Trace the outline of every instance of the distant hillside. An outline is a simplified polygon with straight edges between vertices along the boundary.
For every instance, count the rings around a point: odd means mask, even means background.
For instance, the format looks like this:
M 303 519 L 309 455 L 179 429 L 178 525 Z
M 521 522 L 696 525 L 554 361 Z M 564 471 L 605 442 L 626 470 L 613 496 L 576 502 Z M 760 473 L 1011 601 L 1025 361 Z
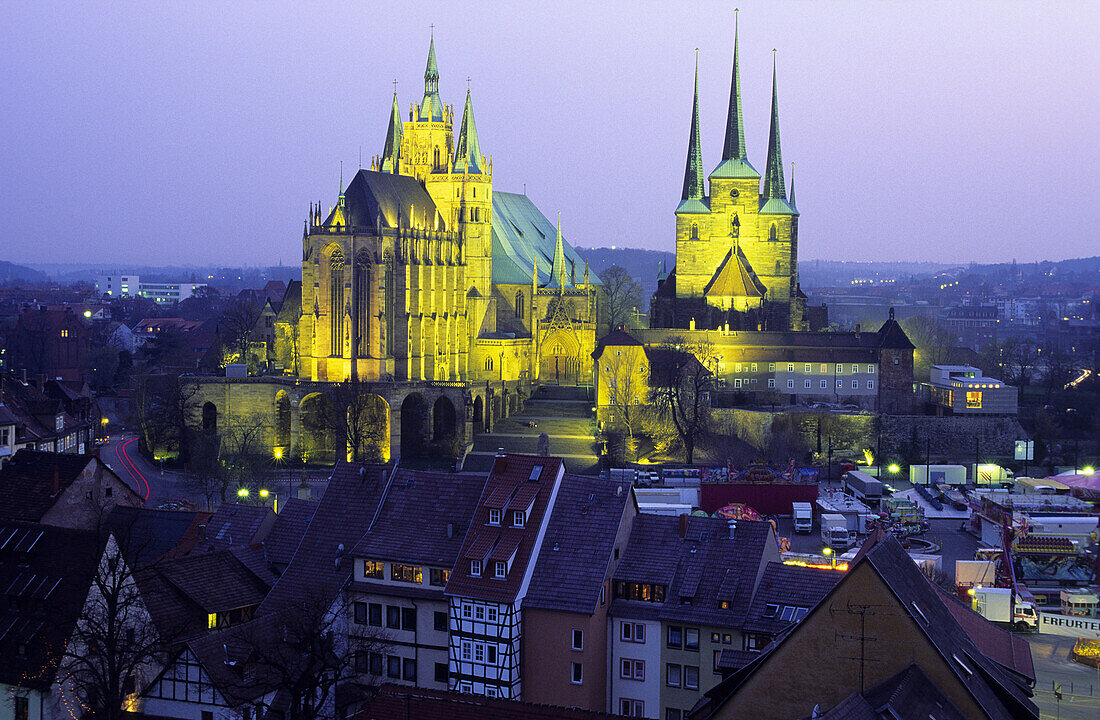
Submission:
M 6 261 L 0 261 L 0 283 L 8 283 L 18 281 L 35 283 L 48 281 L 49 277 L 44 273 L 26 266 L 14 264 Z
M 656 279 L 660 262 L 664 262 L 666 272 L 671 270 L 675 262 L 674 252 L 627 248 L 584 248 L 576 247 L 577 251 L 588 261 L 591 273 L 598 274 L 612 265 L 618 265 L 624 268 L 635 280 L 641 284 L 646 293 L 652 293 L 656 288 Z

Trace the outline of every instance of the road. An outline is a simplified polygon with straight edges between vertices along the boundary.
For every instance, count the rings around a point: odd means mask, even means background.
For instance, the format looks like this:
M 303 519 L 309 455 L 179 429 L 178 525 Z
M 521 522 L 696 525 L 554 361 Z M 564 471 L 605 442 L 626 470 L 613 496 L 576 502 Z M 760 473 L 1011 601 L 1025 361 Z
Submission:
M 1030 644 L 1036 673 L 1036 683 L 1033 701 L 1039 706 L 1043 720 L 1093 720 L 1100 716 L 1100 671 L 1074 662 L 1070 658 L 1070 653 L 1075 642 L 1074 638 L 1043 634 L 1025 636 Z M 1060 684 L 1061 700 L 1054 692 Z

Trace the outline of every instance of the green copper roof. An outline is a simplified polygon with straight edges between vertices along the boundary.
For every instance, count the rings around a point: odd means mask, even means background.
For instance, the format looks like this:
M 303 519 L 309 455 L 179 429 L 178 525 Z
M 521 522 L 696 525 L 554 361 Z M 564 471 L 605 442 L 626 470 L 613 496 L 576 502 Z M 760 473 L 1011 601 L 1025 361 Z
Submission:
M 682 200 L 699 199 L 705 197 L 705 190 L 701 154 L 699 120 L 698 85 L 698 56 L 696 56 L 695 82 L 691 125 L 682 196 Z
M 438 83 L 439 77 L 434 46 L 434 32 L 431 41 L 424 78 L 425 85 L 424 96 L 418 114 L 418 121 L 443 122 L 443 105 L 438 92 Z
M 725 138 L 722 157 L 723 161 L 735 158 L 746 160 L 747 155 L 742 112 L 739 71 L 738 30 L 735 11 L 735 37 L 731 83 Z
M 780 139 L 776 71 L 773 54 L 773 84 L 771 121 L 766 169 L 765 169 L 763 196 L 765 200 L 780 199 L 785 200 L 786 194 L 783 172 Z
M 399 169 L 400 150 L 403 134 L 403 125 L 401 121 L 396 91 L 395 91 L 388 130 L 382 157 L 382 172 L 398 173 Z
M 787 200 L 780 198 L 774 198 L 770 199 L 762 198 L 759 210 L 759 214 L 766 215 L 798 215 L 797 211 Z
M 485 164 L 480 152 L 478 138 L 472 108 L 471 96 L 468 88 L 461 127 L 456 146 L 454 160 L 454 171 L 470 174 L 480 174 L 484 169 Z
M 678 214 L 706 214 L 711 212 L 709 205 L 709 199 L 705 198 L 689 198 L 681 201 L 675 211 Z
M 538 209 L 526 195 L 494 190 L 492 204 L 492 282 L 498 284 L 518 284 L 531 286 L 533 266 L 537 263 L 539 287 L 547 286 L 552 280 L 551 271 L 557 251 L 557 235 L 555 227 Z M 563 236 L 561 246 L 563 262 L 559 264 L 567 281 L 572 277 L 575 268 L 578 275 L 583 271 L 584 261 Z M 589 281 L 594 285 L 603 285 L 594 273 Z
M 760 174 L 746 159 L 740 158 L 731 158 L 722 161 L 709 176 L 712 179 L 754 179 L 759 180 Z
M 796 210 L 795 211 L 797 214 L 797 206 L 795 200 L 795 185 L 794 168 L 794 164 L 792 161 L 791 180 L 790 188 L 789 205 Z

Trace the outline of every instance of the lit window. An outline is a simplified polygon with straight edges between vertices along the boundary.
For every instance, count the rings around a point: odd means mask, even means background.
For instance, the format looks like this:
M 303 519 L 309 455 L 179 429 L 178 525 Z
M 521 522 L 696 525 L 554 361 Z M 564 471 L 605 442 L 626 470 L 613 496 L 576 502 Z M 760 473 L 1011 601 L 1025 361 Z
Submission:
M 217 624 L 217 613 L 208 613 L 208 629 L 212 629 L 216 628 Z
M 384 576 L 384 563 L 378 561 L 368 560 L 363 560 L 363 575 L 367 578 L 382 579 Z
M 420 584 L 422 583 L 422 571 L 420 567 L 411 566 L 395 563 L 391 563 L 391 580 L 401 582 Z
M 842 389 L 843 385 L 843 380 L 837 378 L 836 383 L 836 388 L 838 389 Z
M 968 391 L 966 394 L 966 409 L 982 409 L 982 392 L 978 391 Z

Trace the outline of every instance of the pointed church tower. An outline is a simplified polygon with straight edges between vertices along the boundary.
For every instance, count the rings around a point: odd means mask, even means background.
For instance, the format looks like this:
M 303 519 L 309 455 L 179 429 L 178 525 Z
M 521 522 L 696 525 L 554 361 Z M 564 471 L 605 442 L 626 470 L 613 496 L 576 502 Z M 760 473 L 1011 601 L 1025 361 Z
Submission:
M 715 180 L 729 180 L 738 179 L 759 180 L 760 175 L 748 160 L 744 128 L 740 82 L 739 59 L 739 29 L 735 21 L 735 37 L 729 102 L 722 158 L 721 162 L 710 175 L 712 185 L 711 197 L 719 195 L 713 186 Z
M 693 102 L 682 195 L 676 210 L 677 276 L 677 296 L 689 296 L 700 295 L 716 264 L 709 261 L 707 245 L 703 242 L 709 233 L 710 215 L 709 200 L 706 196 L 702 164 L 699 113 L 698 72 L 698 49 L 696 59 Z
M 420 106 L 417 119 L 421 121 L 444 122 L 444 109 L 439 96 L 438 86 L 439 76 L 434 45 L 434 30 L 431 37 L 429 52 L 424 77 L 424 96 Z
M 695 77 L 692 114 L 681 203 L 678 213 L 686 206 L 692 206 L 692 201 L 701 202 L 705 200 L 705 189 L 703 179 L 699 114 L 698 81 L 698 55 L 696 55 Z
M 481 174 L 484 163 L 480 151 L 476 127 L 473 112 L 470 92 L 468 88 L 466 97 L 463 116 L 459 134 L 456 144 L 453 165 L 454 172 L 468 174 Z
M 453 146 L 452 107 L 444 104 L 439 96 L 439 74 L 432 33 L 424 77 L 424 94 L 421 102 L 412 106 L 408 121 L 404 128 L 400 145 L 399 172 L 405 175 L 410 175 L 427 184 L 432 173 L 448 173 Z
M 386 139 L 381 160 L 380 170 L 387 173 L 398 174 L 400 170 L 400 163 L 401 145 L 404 133 L 403 124 L 400 118 L 400 110 L 398 105 L 397 94 L 395 89 Z
M 783 207 L 789 212 L 793 212 L 786 200 L 786 192 L 783 174 L 782 157 L 780 139 L 777 82 L 777 72 L 773 53 L 773 81 L 770 132 L 762 198 L 762 205 L 766 205 L 771 201 L 781 201 L 781 205 L 776 202 L 776 208 Z M 760 212 L 765 212 L 763 206 Z
M 564 255 L 560 213 L 559 212 L 558 218 L 553 262 L 551 270 L 551 278 L 546 287 L 549 289 L 556 289 L 561 293 L 569 286 L 573 285 L 570 279 L 567 279 L 567 263 Z

